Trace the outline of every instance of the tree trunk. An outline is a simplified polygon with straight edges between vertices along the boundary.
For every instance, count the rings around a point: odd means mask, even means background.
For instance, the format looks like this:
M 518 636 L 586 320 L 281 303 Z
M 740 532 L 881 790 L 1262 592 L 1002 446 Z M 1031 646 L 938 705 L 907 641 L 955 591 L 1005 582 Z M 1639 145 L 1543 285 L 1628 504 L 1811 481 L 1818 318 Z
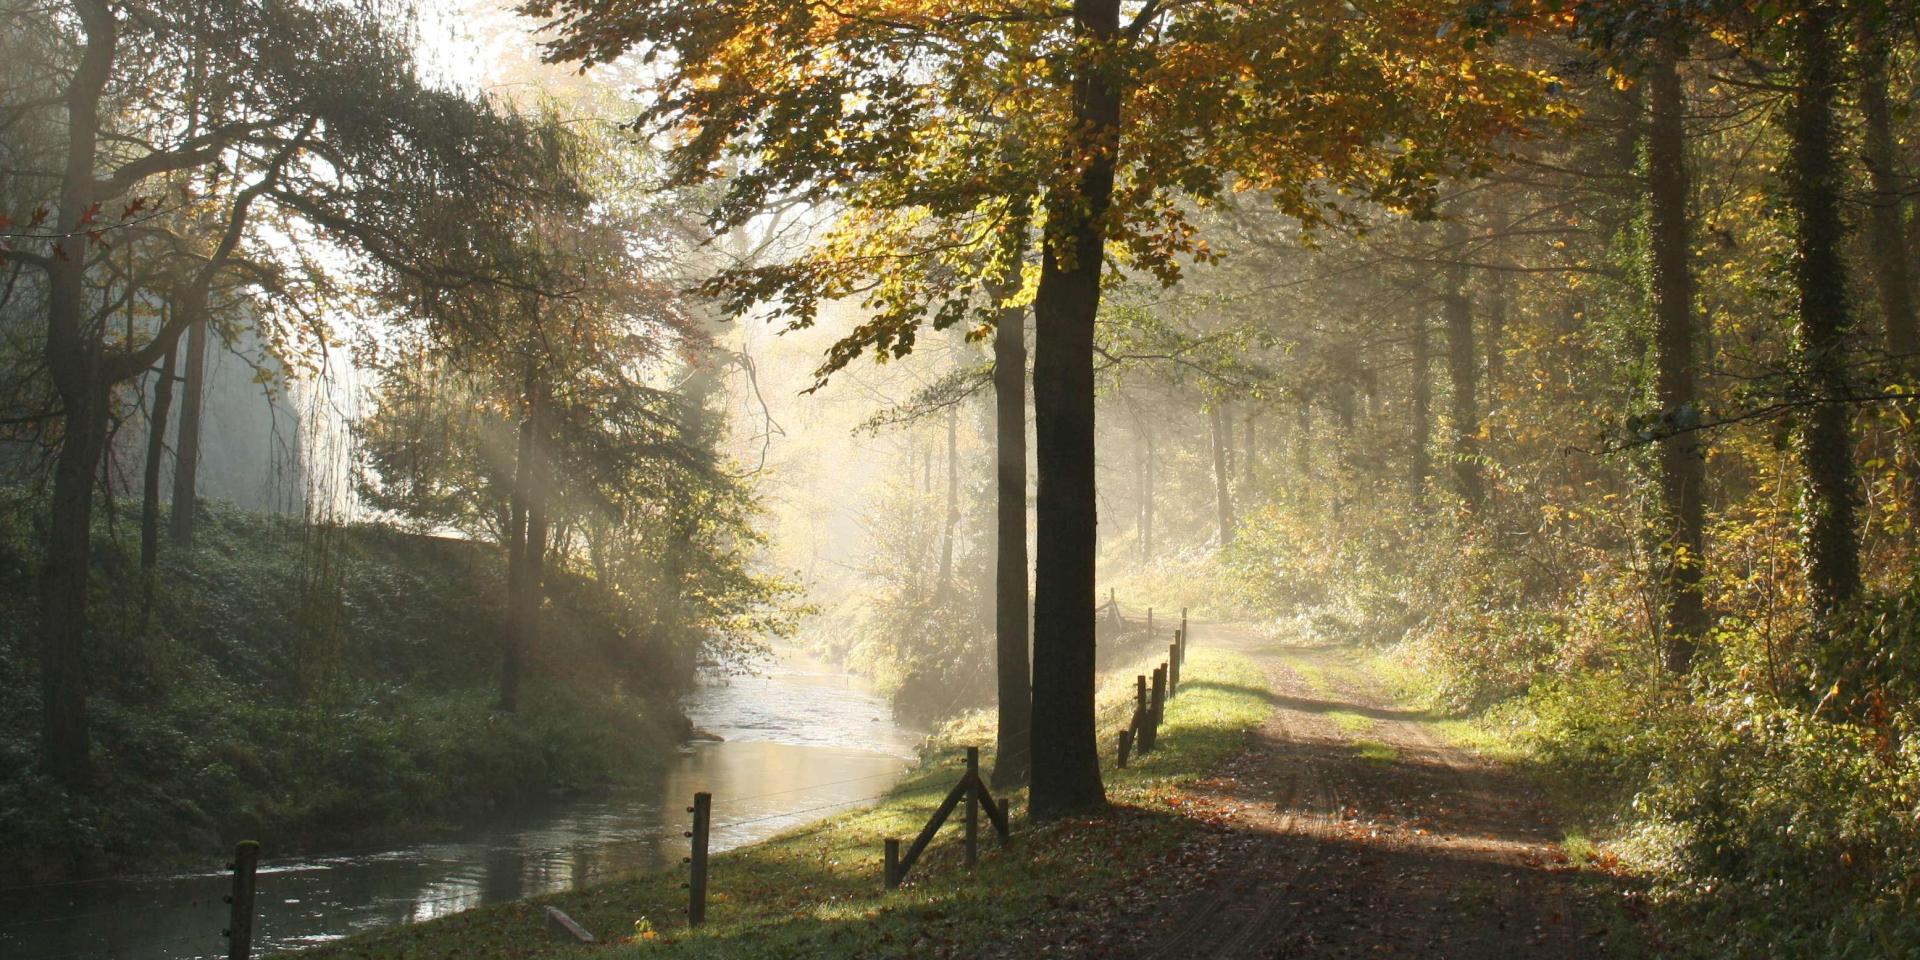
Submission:
M 1025 782 L 1029 776 L 1031 713 L 1031 673 L 1029 659 L 1029 562 L 1027 536 L 1026 356 L 1024 308 L 1001 308 L 993 340 L 996 416 L 997 532 L 995 577 L 997 692 L 997 747 L 991 783 L 998 788 Z
M 1691 274 L 1688 206 L 1692 179 L 1685 157 L 1685 102 L 1677 66 L 1681 50 L 1678 37 L 1663 40 L 1649 71 L 1650 122 L 1647 155 L 1649 188 L 1650 284 L 1653 302 L 1657 364 L 1656 398 L 1663 414 L 1677 427 L 1690 427 L 1697 416 L 1694 286 Z M 1690 429 L 1664 437 L 1659 444 L 1661 584 L 1665 662 L 1670 673 L 1687 674 L 1708 623 L 1701 586 L 1704 567 L 1705 461 L 1699 435 Z
M 83 788 L 91 783 L 90 734 L 86 708 L 87 689 L 85 648 L 90 578 L 91 497 L 105 443 L 109 401 L 98 367 L 98 356 L 78 358 L 80 390 L 61 390 L 64 408 L 64 435 L 56 463 L 47 552 L 43 575 L 41 642 L 40 652 L 47 770 L 68 787 Z
M 1845 267 L 1839 251 L 1845 238 L 1841 209 L 1842 180 L 1834 118 L 1839 72 L 1832 28 L 1836 12 L 1829 2 L 1811 3 L 1795 30 L 1800 57 L 1798 84 L 1789 120 L 1791 144 L 1787 191 L 1795 222 L 1794 277 L 1799 300 L 1798 361 L 1817 404 L 1810 410 L 1800 434 L 1799 452 L 1807 477 L 1805 544 L 1809 583 L 1815 608 L 1822 615 L 1832 615 L 1857 596 L 1861 588 L 1856 517 L 1855 475 L 1848 418 L 1846 337 L 1849 325 Z
M 1297 425 L 1295 447 L 1296 486 L 1304 489 L 1312 478 L 1314 412 L 1310 401 L 1304 398 L 1299 401 L 1296 413 Z
M 1479 512 L 1484 501 L 1484 481 L 1478 460 L 1480 420 L 1477 398 L 1478 360 L 1470 297 L 1467 290 L 1468 270 L 1464 264 L 1456 263 L 1448 266 L 1448 288 L 1443 307 L 1447 344 L 1447 360 L 1450 388 L 1452 431 L 1452 470 L 1456 491 L 1470 512 Z M 1464 231 L 1456 224 L 1453 228 L 1456 249 L 1464 245 Z
M 204 302 L 190 302 L 196 298 L 191 297 L 181 307 L 198 312 L 188 329 L 181 413 L 175 447 L 175 465 L 169 539 L 178 547 L 188 547 L 192 545 L 197 515 L 197 466 L 199 461 L 202 414 L 208 366 L 208 325 Z
M 150 573 L 157 561 L 159 533 L 159 506 L 166 433 L 174 391 L 177 349 L 169 349 L 164 356 L 153 390 L 146 458 L 143 467 L 141 526 L 141 568 Z M 147 586 L 150 592 L 152 582 L 149 578 Z
M 1157 469 L 1157 454 L 1154 437 L 1150 427 L 1143 420 L 1140 425 L 1140 434 L 1144 452 L 1141 467 L 1141 520 L 1140 541 L 1143 560 L 1150 562 L 1154 556 L 1155 522 L 1155 480 Z
M 1485 334 L 1485 387 L 1484 394 L 1487 398 L 1489 412 L 1496 410 L 1499 406 L 1499 391 L 1504 379 L 1505 357 L 1505 329 L 1507 318 L 1508 303 L 1505 277 L 1497 274 L 1491 279 Z
M 1216 486 L 1216 499 L 1219 540 L 1222 547 L 1232 545 L 1235 531 L 1232 497 L 1229 483 L 1230 469 L 1227 456 L 1227 449 L 1231 441 L 1226 435 L 1227 414 L 1218 403 L 1209 407 L 1213 469 Z
M 525 621 L 526 605 L 525 600 L 533 574 L 528 565 L 531 534 L 531 488 L 533 483 L 534 433 L 535 405 L 529 373 L 522 418 L 519 424 L 509 523 L 506 540 L 508 568 L 504 625 L 506 637 L 500 688 L 500 709 L 509 712 L 517 711 L 522 664 L 526 648 L 528 626 Z
M 1409 490 L 1415 501 L 1424 500 L 1431 471 L 1430 449 L 1432 430 L 1431 342 L 1428 321 L 1423 315 L 1414 320 L 1412 328 L 1412 382 L 1410 408 L 1410 437 Z
M 94 200 L 100 99 L 114 59 L 117 36 L 115 16 L 106 3 L 97 1 L 74 4 L 87 39 L 66 91 L 67 139 L 55 227 L 54 255 L 48 266 L 48 328 L 45 350 L 48 372 L 64 409 L 62 441 L 55 467 L 52 504 L 41 584 L 40 663 L 43 717 L 43 766 L 56 780 L 73 791 L 91 786 L 90 736 L 86 710 L 86 643 L 90 568 L 91 502 L 94 480 L 104 448 L 108 417 L 108 393 L 100 348 L 85 322 L 87 236 L 81 225 Z
M 1242 463 L 1244 494 L 1251 497 L 1256 479 L 1257 436 L 1256 431 L 1257 414 L 1254 409 L 1249 409 L 1244 419 L 1243 442 L 1244 446 Z
M 935 597 L 946 598 L 950 593 L 954 555 L 954 542 L 959 520 L 959 476 L 957 454 L 957 405 L 948 406 L 946 430 L 946 451 L 947 483 L 946 509 L 943 526 L 942 547 Z
M 1074 145 L 1069 154 L 1083 157 L 1076 183 L 1050 192 L 1041 274 L 1035 302 L 1036 334 L 1034 385 L 1038 479 L 1035 611 L 1033 742 L 1029 815 L 1041 820 L 1105 807 L 1095 728 L 1095 555 L 1097 539 L 1093 341 L 1104 261 L 1105 218 L 1113 193 L 1121 104 L 1120 89 L 1101 55 L 1118 36 L 1119 0 L 1073 0 L 1074 33 L 1086 46 L 1073 65 Z
M 1888 40 L 1872 18 L 1861 17 L 1861 71 L 1859 97 L 1864 127 L 1864 151 L 1871 187 L 1868 221 L 1868 251 L 1883 321 L 1886 353 L 1900 360 L 1903 368 L 1911 367 L 1920 351 L 1920 334 L 1917 330 L 1914 299 L 1907 260 L 1908 244 L 1902 212 L 1903 194 L 1897 171 L 1897 142 L 1893 132 L 1888 91 Z

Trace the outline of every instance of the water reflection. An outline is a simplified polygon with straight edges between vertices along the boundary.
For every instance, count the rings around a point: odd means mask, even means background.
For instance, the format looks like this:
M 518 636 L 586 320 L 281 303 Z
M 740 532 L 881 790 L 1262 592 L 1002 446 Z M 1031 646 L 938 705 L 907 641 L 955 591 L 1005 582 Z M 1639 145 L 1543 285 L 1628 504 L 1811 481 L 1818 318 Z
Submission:
M 726 739 L 695 744 L 675 759 L 659 783 L 613 794 L 582 798 L 502 821 L 455 840 L 264 865 L 258 880 L 256 942 L 264 953 L 296 949 L 374 927 L 429 919 L 481 905 L 570 888 L 622 873 L 677 865 L 687 850 L 684 810 L 697 790 L 714 794 L 713 848 L 724 851 L 830 815 L 885 792 L 912 758 L 918 736 L 893 724 L 884 702 L 855 679 L 804 657 L 790 655 L 766 675 L 705 684 L 689 699 L 688 712 L 696 726 Z M 224 954 L 226 874 L 212 872 L 125 882 L 85 883 L 0 893 L 0 956 L 10 960 L 168 960 Z

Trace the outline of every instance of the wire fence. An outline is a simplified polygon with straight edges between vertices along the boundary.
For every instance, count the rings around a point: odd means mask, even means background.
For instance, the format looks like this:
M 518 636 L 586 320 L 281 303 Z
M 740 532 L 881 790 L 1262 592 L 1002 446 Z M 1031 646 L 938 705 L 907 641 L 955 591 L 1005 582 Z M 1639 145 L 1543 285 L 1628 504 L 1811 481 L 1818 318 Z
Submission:
M 110 918 L 142 917 L 224 905 L 223 895 L 201 895 L 188 899 L 138 906 L 127 906 L 0 921 L 0 933 Z M 0 895 L 116 884 L 132 887 L 151 884 L 190 881 L 218 882 L 230 878 L 227 872 L 168 871 L 104 876 L 0 887 Z M 717 832 L 777 821 L 797 821 L 818 813 L 877 802 L 889 795 L 885 792 L 792 809 L 784 809 L 714 824 L 711 829 Z M 16 960 L 77 960 L 121 954 L 133 950 L 146 952 L 193 942 L 214 940 L 217 934 L 189 936 L 127 944 L 117 943 L 72 951 L 29 955 Z M 824 781 L 748 795 L 715 799 L 715 804 L 731 807 L 884 779 L 898 779 L 905 769 L 892 769 L 862 776 Z M 258 873 L 267 874 L 396 850 L 393 844 L 321 851 L 259 863 Z M 484 890 L 471 889 L 440 896 L 391 898 L 386 905 L 417 908 L 457 902 L 476 907 L 487 900 Z M 667 844 L 684 839 L 680 830 L 663 826 L 653 831 L 624 835 L 618 842 Z

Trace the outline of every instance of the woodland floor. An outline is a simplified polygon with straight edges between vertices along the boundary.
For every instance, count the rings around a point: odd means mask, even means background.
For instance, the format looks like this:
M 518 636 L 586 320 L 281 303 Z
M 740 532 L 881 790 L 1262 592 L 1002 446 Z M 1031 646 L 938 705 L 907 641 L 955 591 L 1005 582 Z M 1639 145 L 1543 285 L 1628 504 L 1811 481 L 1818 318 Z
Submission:
M 1549 805 L 1539 787 L 1515 772 L 1445 742 L 1429 729 L 1427 714 L 1400 708 L 1347 648 L 1302 646 L 1264 640 L 1249 627 L 1195 625 L 1196 643 L 1230 650 L 1253 659 L 1268 675 L 1272 716 L 1251 737 L 1247 750 L 1212 777 L 1189 786 L 1185 810 L 1213 821 L 1204 841 L 1177 859 L 1195 891 L 1133 916 L 1142 957 L 1273 957 L 1593 958 L 1649 955 L 1635 914 L 1639 898 L 1627 878 L 1570 864 Z

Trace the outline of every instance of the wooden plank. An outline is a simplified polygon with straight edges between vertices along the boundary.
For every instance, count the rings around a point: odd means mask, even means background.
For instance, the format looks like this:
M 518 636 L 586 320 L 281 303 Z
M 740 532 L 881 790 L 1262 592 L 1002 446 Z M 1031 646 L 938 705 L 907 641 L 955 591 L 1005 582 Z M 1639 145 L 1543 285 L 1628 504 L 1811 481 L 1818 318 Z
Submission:
M 939 829 L 964 797 L 970 785 L 969 781 L 963 777 L 945 798 L 928 823 L 902 857 L 895 882 L 902 881 L 929 844 Z
M 550 905 L 544 908 L 546 918 L 550 927 L 561 933 L 570 936 L 578 943 L 597 943 L 595 936 L 560 909 Z
M 978 859 L 978 839 L 979 799 L 982 792 L 979 771 L 979 752 L 977 746 L 968 746 L 966 756 L 967 768 L 966 779 L 968 788 L 965 799 L 965 811 L 963 816 L 965 865 L 970 868 L 976 866 Z
M 1002 846 L 1010 842 L 1010 823 L 1008 813 L 1008 802 L 1004 797 L 996 801 L 989 791 L 985 782 L 976 775 L 975 782 L 978 795 L 984 804 L 990 823 L 994 828 Z

